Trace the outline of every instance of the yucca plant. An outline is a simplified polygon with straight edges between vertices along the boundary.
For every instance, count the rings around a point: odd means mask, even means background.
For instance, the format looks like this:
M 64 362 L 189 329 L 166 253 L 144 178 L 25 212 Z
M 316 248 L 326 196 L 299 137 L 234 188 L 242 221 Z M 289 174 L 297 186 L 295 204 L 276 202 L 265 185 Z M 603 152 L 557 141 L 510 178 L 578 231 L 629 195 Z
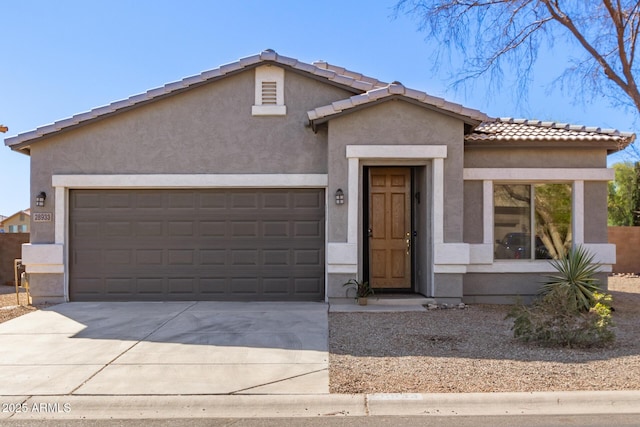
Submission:
M 598 271 L 598 266 L 593 264 L 593 256 L 588 250 L 581 246 L 577 246 L 569 250 L 566 257 L 550 261 L 553 266 L 559 273 L 547 276 L 548 280 L 541 289 L 541 292 L 544 296 L 552 291 L 557 292 L 566 297 L 571 306 L 575 307 L 576 311 L 587 312 L 595 305 L 596 299 L 593 293 L 600 290 L 600 286 L 598 281 L 595 276 Z

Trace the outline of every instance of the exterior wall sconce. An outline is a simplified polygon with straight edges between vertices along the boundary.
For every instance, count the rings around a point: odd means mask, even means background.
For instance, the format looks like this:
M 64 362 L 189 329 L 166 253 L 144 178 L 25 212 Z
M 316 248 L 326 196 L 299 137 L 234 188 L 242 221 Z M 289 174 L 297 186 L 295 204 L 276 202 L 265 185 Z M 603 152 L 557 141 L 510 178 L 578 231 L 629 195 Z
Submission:
M 35 203 L 37 207 L 43 207 L 45 206 L 46 194 L 45 192 L 41 192 L 36 196 Z
M 335 193 L 335 202 L 337 205 L 341 205 L 344 204 L 344 193 L 342 189 L 338 189 Z

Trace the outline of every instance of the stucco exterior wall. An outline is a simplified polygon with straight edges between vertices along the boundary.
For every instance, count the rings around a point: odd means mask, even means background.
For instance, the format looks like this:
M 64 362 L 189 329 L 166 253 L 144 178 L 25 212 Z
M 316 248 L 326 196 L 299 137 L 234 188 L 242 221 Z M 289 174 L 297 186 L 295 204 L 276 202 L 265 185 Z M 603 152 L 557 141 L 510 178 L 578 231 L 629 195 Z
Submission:
M 483 185 L 482 181 L 464 181 L 464 242 L 469 243 L 483 243 L 483 217 L 484 213 L 483 208 Z
M 537 273 L 510 273 L 484 274 L 466 273 L 463 278 L 463 285 L 464 295 L 463 302 L 470 304 L 482 303 L 485 304 L 514 304 L 519 300 L 526 304 L 530 304 L 537 296 L 542 285 L 546 281 L 545 274 Z M 599 281 L 603 290 L 607 289 L 607 273 L 600 273 L 595 275 Z
M 362 200 L 350 201 L 347 193 L 348 165 L 346 145 L 447 145 L 447 157 L 444 162 L 444 175 L 446 202 L 444 217 L 444 236 L 446 242 L 462 242 L 462 205 L 463 201 L 462 178 L 463 154 L 463 122 L 448 116 L 419 107 L 403 101 L 393 100 L 336 118 L 329 122 L 329 150 L 328 157 L 329 191 L 330 196 L 338 188 L 342 188 L 349 202 L 362 203 Z M 338 226 L 347 222 L 346 204 L 341 206 L 329 205 L 329 223 L 338 225 L 329 229 L 329 241 L 338 242 L 346 242 L 346 229 Z M 407 164 L 390 160 L 378 164 L 388 165 Z
M 584 187 L 584 231 L 585 243 L 608 243 L 607 219 L 608 205 L 607 206 L 608 192 L 608 184 L 605 182 L 585 182 Z
M 285 101 L 287 112 L 286 116 L 257 117 L 250 114 L 255 100 L 254 83 L 254 70 L 248 71 L 192 89 L 70 131 L 33 145 L 31 152 L 31 192 L 45 191 L 48 195 L 46 208 L 35 208 L 34 211 L 55 212 L 51 175 L 56 174 L 248 174 L 327 173 L 327 132 L 322 130 L 315 134 L 306 124 L 306 112 L 312 108 L 352 95 L 347 91 L 289 71 L 285 73 Z M 54 238 L 53 223 L 32 223 L 32 243 L 52 243 Z
M 557 142 L 554 147 L 536 148 L 519 148 L 514 146 L 485 148 L 481 147 L 465 147 L 464 168 L 606 168 L 606 149 L 600 148 L 589 149 L 581 148 L 557 148 Z

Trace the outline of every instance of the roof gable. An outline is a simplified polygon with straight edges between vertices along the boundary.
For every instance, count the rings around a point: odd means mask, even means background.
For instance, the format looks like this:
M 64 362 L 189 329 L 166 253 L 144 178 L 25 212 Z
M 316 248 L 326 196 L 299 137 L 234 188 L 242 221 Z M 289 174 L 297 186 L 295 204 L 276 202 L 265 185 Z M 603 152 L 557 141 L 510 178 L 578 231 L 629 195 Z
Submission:
M 331 66 L 325 62 L 318 62 L 313 64 L 305 63 L 296 59 L 280 55 L 270 49 L 262 52 L 219 67 L 148 91 L 107 105 L 90 110 L 36 129 L 32 131 L 13 136 L 5 139 L 5 144 L 14 150 L 29 153 L 28 146 L 40 139 L 75 127 L 93 121 L 193 88 L 258 66 L 266 63 L 277 64 L 286 69 L 306 75 L 349 90 L 355 93 L 361 93 L 378 87 L 384 83 L 369 77 L 337 67 Z
M 313 128 L 337 116 L 355 111 L 393 99 L 402 99 L 420 106 L 458 118 L 474 127 L 490 119 L 487 115 L 477 110 L 471 109 L 458 104 L 447 101 L 442 98 L 434 97 L 423 92 L 407 88 L 398 81 L 384 86 L 379 86 L 366 92 L 312 110 L 307 113 L 310 122 Z

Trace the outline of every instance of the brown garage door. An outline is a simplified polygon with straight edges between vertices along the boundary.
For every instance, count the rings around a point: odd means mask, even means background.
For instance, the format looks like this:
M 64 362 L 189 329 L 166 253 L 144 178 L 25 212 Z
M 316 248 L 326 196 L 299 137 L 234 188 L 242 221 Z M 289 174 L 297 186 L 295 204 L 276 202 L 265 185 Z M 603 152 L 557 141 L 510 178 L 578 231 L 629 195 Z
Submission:
M 70 190 L 70 299 L 74 301 L 187 300 L 317 301 L 324 299 L 324 191 L 320 189 L 294 189 L 226 190 L 211 189 L 207 190 Z

